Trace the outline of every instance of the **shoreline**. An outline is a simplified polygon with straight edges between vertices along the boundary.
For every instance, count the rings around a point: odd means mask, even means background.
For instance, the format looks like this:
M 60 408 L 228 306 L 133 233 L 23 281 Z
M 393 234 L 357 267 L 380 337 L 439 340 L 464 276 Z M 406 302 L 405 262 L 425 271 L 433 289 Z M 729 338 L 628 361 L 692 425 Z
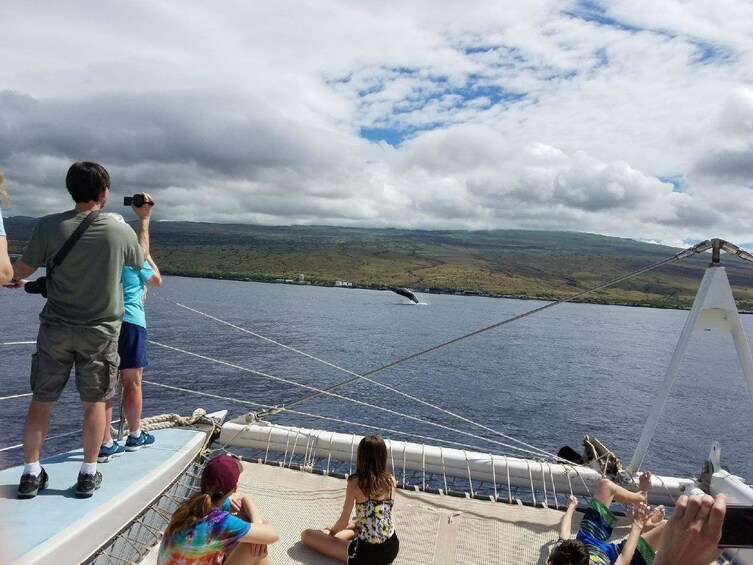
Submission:
M 222 280 L 296 286 L 312 286 L 326 288 L 339 288 L 347 290 L 364 290 L 391 291 L 388 285 L 360 285 L 356 283 L 340 286 L 328 281 L 310 281 L 282 280 L 278 278 L 265 277 L 253 278 L 244 276 L 202 274 L 173 273 L 168 270 L 163 270 L 162 275 L 196 279 Z M 463 289 L 445 289 L 406 287 L 418 294 L 432 294 L 505 299 L 555 302 L 568 297 L 564 296 L 534 296 L 518 293 L 507 294 Z M 615 306 L 689 311 L 692 305 L 692 301 L 688 304 L 677 304 L 661 303 L 661 300 L 653 301 L 629 301 L 601 300 L 597 298 L 579 298 L 568 301 L 575 304 L 590 304 L 608 306 Z M 738 306 L 739 314 L 752 314 L 753 310 L 742 309 Z

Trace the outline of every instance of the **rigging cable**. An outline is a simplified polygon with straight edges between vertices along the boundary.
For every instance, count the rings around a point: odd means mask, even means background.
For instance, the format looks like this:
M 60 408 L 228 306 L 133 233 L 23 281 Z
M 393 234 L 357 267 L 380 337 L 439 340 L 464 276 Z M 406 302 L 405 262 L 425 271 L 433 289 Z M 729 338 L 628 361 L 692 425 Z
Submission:
M 265 373 L 235 364 L 157 342 L 149 339 L 149 343 L 174 351 L 250 373 L 277 381 L 314 391 L 357 404 L 392 414 L 401 417 L 456 433 L 526 453 L 535 456 L 541 456 L 540 449 L 534 451 L 468 432 L 417 417 L 356 399 L 347 397 L 288 379 Z

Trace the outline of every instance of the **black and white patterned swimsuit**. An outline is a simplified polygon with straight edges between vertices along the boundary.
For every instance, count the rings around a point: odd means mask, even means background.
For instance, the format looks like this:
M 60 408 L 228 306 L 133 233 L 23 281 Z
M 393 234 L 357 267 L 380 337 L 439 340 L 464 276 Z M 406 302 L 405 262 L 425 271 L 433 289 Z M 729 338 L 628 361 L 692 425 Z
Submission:
M 348 565 L 388 565 L 393 562 L 399 552 L 399 542 L 395 532 L 392 517 L 393 500 L 369 500 L 355 503 L 356 512 L 357 538 L 350 542 L 348 549 Z

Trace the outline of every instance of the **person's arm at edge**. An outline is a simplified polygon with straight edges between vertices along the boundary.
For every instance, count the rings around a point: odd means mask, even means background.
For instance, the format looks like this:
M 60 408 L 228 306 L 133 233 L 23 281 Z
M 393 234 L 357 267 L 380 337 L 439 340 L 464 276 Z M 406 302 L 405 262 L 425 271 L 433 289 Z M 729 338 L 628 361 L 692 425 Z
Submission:
M 567 507 L 563 515 L 560 523 L 559 536 L 559 540 L 566 540 L 570 538 L 571 534 L 571 524 L 573 515 L 577 505 L 577 498 L 571 494 L 568 498 Z
M 644 525 L 645 527 L 648 510 L 646 504 L 638 504 L 633 507 L 633 511 L 631 529 L 620 554 L 614 565 L 630 565 L 636 549 Z
M 15 261 L 12 267 L 12 280 L 4 287 L 17 289 L 23 286 L 25 282 L 25 279 L 35 272 L 38 268 L 29 266 L 20 259 Z
M 721 555 L 722 551 L 718 547 L 726 511 L 727 495 L 718 493 L 714 498 L 708 495 L 690 498 L 685 495 L 680 496 L 677 500 L 674 512 L 667 522 L 653 565 L 704 565 L 711 563 Z M 697 518 L 702 506 L 711 503 L 711 508 L 705 518 Z
M 152 276 L 146 281 L 146 284 L 151 287 L 160 287 L 163 281 L 159 269 L 150 254 L 146 258 L 146 260 L 149 264 L 154 272 Z
M 4 284 L 9 283 L 13 276 L 13 269 L 8 253 L 6 236 L 0 236 L 0 284 Z
M 349 522 L 355 500 L 357 479 L 354 476 L 347 481 L 346 494 L 341 515 L 336 522 L 330 529 L 330 535 L 334 535 L 339 532 L 348 527 Z

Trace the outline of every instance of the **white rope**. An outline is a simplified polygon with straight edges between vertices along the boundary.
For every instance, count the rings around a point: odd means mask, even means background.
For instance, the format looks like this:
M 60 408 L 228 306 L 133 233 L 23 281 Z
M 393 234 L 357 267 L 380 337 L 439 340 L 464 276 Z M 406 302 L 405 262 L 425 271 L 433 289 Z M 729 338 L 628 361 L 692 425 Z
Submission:
M 291 450 L 291 455 L 290 459 L 289 468 L 292 468 L 293 459 L 295 454 L 295 449 L 297 445 L 299 436 L 302 435 L 297 431 L 301 428 L 298 428 L 295 434 L 293 446 Z M 284 460 L 283 462 L 283 468 L 284 466 Z
M 511 483 L 510 472 L 510 467 L 507 460 L 507 456 L 504 456 L 505 462 L 505 466 L 507 471 L 507 475 L 508 497 L 508 501 L 511 505 L 512 503 Z
M 354 452 L 354 448 L 355 436 L 351 436 L 351 454 L 349 464 L 349 471 L 348 475 L 350 476 L 352 473 L 352 468 Z M 394 468 L 394 463 L 393 466 Z
M 543 464 L 541 465 L 542 481 L 543 487 L 544 501 L 543 505 L 548 508 L 548 496 L 547 489 L 546 478 L 544 470 L 544 466 Z
M 407 453 L 407 442 L 403 442 L 403 474 L 402 483 L 404 487 L 406 484 L 406 475 L 407 465 L 406 461 Z
M 497 484 L 496 477 L 496 472 L 494 459 L 494 455 L 490 453 L 491 461 L 492 474 L 494 489 L 494 501 L 498 500 Z
M 551 464 L 547 463 L 548 468 L 552 485 L 552 489 L 555 503 L 555 508 L 559 510 L 559 503 L 558 503 L 556 487 L 552 470 Z
M 422 446 L 422 488 L 425 492 L 426 484 L 426 478 L 425 457 L 425 449 L 426 447 L 424 443 Z
M 206 414 L 205 410 L 201 408 L 196 408 L 190 416 L 184 417 L 174 413 L 169 413 L 145 418 L 141 418 L 140 423 L 141 427 L 147 431 L 152 431 L 156 430 L 182 426 L 188 426 L 193 425 L 201 421 Z M 118 430 L 111 426 L 111 434 L 117 434 Z M 130 431 L 126 426 L 123 433 L 127 433 Z
M 516 443 L 526 448 L 530 454 L 557 459 L 556 455 L 518 439 L 503 433 L 446 409 L 400 390 L 342 367 L 320 358 L 265 336 L 183 304 L 157 296 L 162 300 L 176 305 L 187 310 L 240 331 L 321 363 L 332 368 L 385 389 L 450 416 Z M 328 393 L 320 389 L 310 388 L 310 390 L 322 394 Z
M 528 470 L 530 483 L 532 496 L 533 504 L 535 508 L 536 505 L 536 501 L 534 485 L 532 475 L 532 471 L 530 466 L 530 462 L 526 459 L 526 463 Z
M 392 474 L 394 478 L 395 473 L 394 454 L 393 447 L 393 443 L 391 439 L 387 439 L 386 441 L 388 442 L 389 446 L 389 451 L 391 460 L 392 470 Z M 441 448 L 440 446 L 440 450 L 441 452 Z
M 289 449 L 290 440 L 290 436 L 293 430 L 289 428 L 286 435 L 286 444 L 285 451 L 283 455 L 283 467 L 285 460 L 286 462 Z M 268 436 L 267 451 L 269 451 L 271 442 L 271 433 L 272 431 L 270 427 L 270 433 Z
M 443 452 L 443 448 L 441 446 L 439 447 L 440 451 L 440 455 L 442 467 L 443 480 L 444 484 L 444 493 L 446 494 L 449 492 L 447 483 L 447 479 L 446 472 L 444 456 Z
M 464 449 L 463 453 L 465 458 L 467 468 L 469 484 L 470 484 L 470 492 L 472 498 L 474 494 L 474 492 L 472 479 L 472 475 L 470 467 L 470 463 L 468 459 L 467 452 L 466 453 Z
M 74 430 L 76 431 L 68 432 L 64 433 L 46 437 L 45 441 L 76 435 L 80 435 L 82 431 L 78 430 Z M 23 443 L 22 443 L 2 448 L 0 448 L 0 452 L 2 452 L 20 448 L 23 447 Z
M 536 452 L 461 430 L 386 408 L 324 390 L 288 379 L 254 370 L 238 365 L 157 342 L 149 339 L 149 343 L 191 356 L 253 374 L 266 378 L 317 392 L 343 400 L 408 419 L 421 423 L 477 439 L 536 456 L 542 455 Z
M 330 434 L 330 440 L 329 451 L 327 461 L 327 465 L 326 474 L 329 475 L 330 471 L 330 465 L 332 453 L 332 449 L 334 437 L 334 434 Z
M 440 442 L 466 449 L 468 448 L 482 453 L 489 452 L 483 447 L 476 445 L 428 436 L 411 432 L 407 432 L 366 423 L 299 411 L 291 409 L 287 411 L 292 414 L 344 424 L 351 426 L 357 426 L 372 430 L 411 437 L 436 443 Z M 269 409 L 274 407 L 261 403 L 189 389 L 181 387 L 159 383 L 144 379 L 143 383 L 180 392 L 184 392 L 251 406 Z M 223 449 L 236 437 L 249 427 L 244 427 L 223 445 Z M 263 461 L 267 462 L 267 456 Z M 270 438 L 272 432 L 270 427 Z
M 267 441 L 267 450 L 266 448 L 264 463 L 266 464 L 268 460 L 268 457 L 271 444 L 271 437 L 273 430 L 274 429 L 270 427 L 270 428 Z
M 6 396 L 4 397 L 0 397 L 0 401 L 10 399 L 19 398 L 29 396 L 30 396 L 34 393 L 25 393 L 23 394 L 19 394 Z

